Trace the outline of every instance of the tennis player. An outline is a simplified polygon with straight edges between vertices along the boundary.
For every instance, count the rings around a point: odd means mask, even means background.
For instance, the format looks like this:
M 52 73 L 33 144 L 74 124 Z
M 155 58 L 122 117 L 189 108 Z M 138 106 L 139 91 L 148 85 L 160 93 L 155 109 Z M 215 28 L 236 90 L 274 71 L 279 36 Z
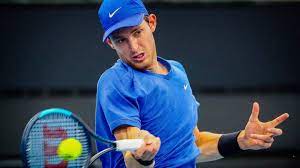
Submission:
M 200 132 L 197 126 L 197 111 L 199 104 L 193 95 L 184 67 L 179 62 L 165 59 L 158 56 L 153 35 L 157 25 L 157 19 L 156 15 L 149 13 L 141 0 L 103 0 L 98 13 L 104 31 L 103 42 L 107 44 L 116 52 L 120 59 L 110 68 L 103 73 L 98 81 L 96 107 L 96 131 L 99 135 L 109 139 L 141 138 L 145 139 L 145 144 L 134 152 L 121 153 L 116 151 L 102 155 L 101 160 L 104 168 L 127 167 L 156 167 L 161 168 L 170 167 L 195 168 L 197 162 L 216 160 L 248 149 L 257 150 L 271 147 L 275 137 L 282 134 L 282 130 L 275 127 L 288 118 L 288 114 L 286 113 L 268 122 L 262 122 L 258 120 L 259 110 L 259 104 L 254 101 L 252 112 L 244 130 L 227 134 L 219 134 L 207 132 Z M 102 150 L 104 146 L 98 142 L 97 146 L 98 150 Z

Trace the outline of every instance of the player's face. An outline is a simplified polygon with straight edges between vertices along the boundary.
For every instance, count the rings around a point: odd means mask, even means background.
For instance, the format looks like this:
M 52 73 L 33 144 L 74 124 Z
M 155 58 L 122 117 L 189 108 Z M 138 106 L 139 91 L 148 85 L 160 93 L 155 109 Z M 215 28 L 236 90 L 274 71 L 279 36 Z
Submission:
M 140 25 L 132 27 L 123 28 L 114 32 L 111 36 L 107 41 L 107 42 L 117 53 L 120 58 L 125 62 L 134 68 L 141 70 L 150 70 L 155 68 L 153 67 L 157 65 L 157 56 L 155 43 L 153 33 L 156 27 L 156 17 L 153 13 L 148 16 L 149 21 L 143 21 Z

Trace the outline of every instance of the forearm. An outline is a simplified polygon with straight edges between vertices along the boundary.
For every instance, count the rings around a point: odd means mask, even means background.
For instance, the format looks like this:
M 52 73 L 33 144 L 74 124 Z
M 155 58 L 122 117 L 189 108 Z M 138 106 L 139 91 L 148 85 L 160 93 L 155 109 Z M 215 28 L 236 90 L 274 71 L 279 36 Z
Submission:
M 197 128 L 194 130 L 194 134 L 196 137 L 196 143 L 198 147 L 201 151 L 201 155 L 197 158 L 197 162 L 202 162 L 211 161 L 219 159 L 239 153 L 246 149 L 246 144 L 244 143 L 248 140 L 245 140 L 245 132 L 244 130 L 237 132 L 226 134 L 218 134 L 207 132 L 200 132 Z
M 223 158 L 220 154 L 218 150 L 218 142 L 221 136 L 221 134 L 216 134 L 208 132 L 202 132 L 196 131 L 196 134 L 194 131 L 195 136 L 197 136 L 196 139 L 196 144 L 200 150 L 201 152 L 197 159 L 197 162 L 204 162 L 216 160 Z

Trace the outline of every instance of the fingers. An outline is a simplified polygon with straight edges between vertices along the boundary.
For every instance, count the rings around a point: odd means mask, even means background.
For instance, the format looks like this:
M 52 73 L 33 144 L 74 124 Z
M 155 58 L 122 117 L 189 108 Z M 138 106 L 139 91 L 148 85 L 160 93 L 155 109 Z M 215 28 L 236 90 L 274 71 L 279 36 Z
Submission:
M 274 141 L 274 137 L 277 136 L 283 135 L 282 134 L 282 130 L 277 128 L 271 128 L 267 129 L 267 134 L 261 135 L 263 134 L 251 134 L 250 137 L 254 142 L 254 144 L 253 145 L 258 147 L 255 147 L 255 149 L 263 149 L 270 148 L 272 145 Z
M 285 121 L 289 116 L 289 114 L 287 113 L 285 113 L 283 114 L 271 121 L 272 128 L 273 127 L 275 127 Z
M 156 142 L 149 144 L 151 145 L 146 145 L 144 149 L 143 153 L 140 153 L 141 158 L 139 159 L 146 160 L 152 160 L 155 156 L 158 151 L 160 144 L 160 143 L 158 144 L 157 142 L 159 141 L 160 142 L 159 138 L 155 140 Z
M 274 141 L 274 140 L 273 136 L 267 135 L 253 134 L 251 134 L 250 137 L 256 140 L 262 141 L 264 143 L 273 143 Z
M 269 128 L 268 130 L 267 128 L 267 133 L 274 137 L 275 136 L 283 135 L 281 134 L 283 133 L 281 129 L 277 128 Z
M 274 141 L 274 137 L 282 135 L 283 131 L 281 129 L 277 128 L 268 128 L 264 134 L 250 134 L 249 136 L 248 143 L 249 145 L 247 149 L 251 149 L 256 150 L 270 148 L 272 145 Z
M 141 130 L 138 136 L 140 138 L 144 139 L 144 141 L 145 143 L 138 149 L 134 152 L 132 152 L 132 154 L 136 159 L 147 160 L 152 160 L 155 156 L 159 150 L 161 141 L 160 142 L 160 138 L 156 137 L 148 132 L 149 131 Z
M 159 144 L 155 142 L 147 145 L 146 144 L 131 154 L 133 154 L 133 155 L 136 159 L 147 160 L 152 160 L 155 156 L 157 153 L 159 149 L 160 145 L 156 145 Z M 158 140 L 157 138 L 156 142 Z
M 257 140 L 252 141 L 254 142 L 254 146 L 256 146 L 256 147 L 252 149 L 256 150 L 261 149 L 266 149 L 271 147 L 273 142 L 270 142 L 270 143 L 256 139 Z
M 146 146 L 144 143 L 140 148 L 133 152 L 132 153 L 133 156 L 137 159 L 141 159 L 142 155 L 144 154 L 146 149 L 145 150 Z
M 137 138 L 142 138 L 143 139 L 148 136 L 152 136 L 150 135 L 154 136 L 147 131 L 145 130 L 140 130 L 137 136 Z
M 256 101 L 255 103 L 254 101 L 251 115 L 249 119 L 250 122 L 258 121 L 259 111 L 259 105 Z
M 133 155 L 136 159 L 147 160 L 152 160 L 154 157 L 155 156 L 154 147 L 150 145 L 142 147 L 131 154 L 133 154 Z
M 266 149 L 271 147 L 274 141 L 274 140 L 273 136 L 267 135 L 255 134 L 251 134 L 250 136 L 252 139 L 253 144 L 252 145 L 252 149 L 256 150 L 261 149 Z

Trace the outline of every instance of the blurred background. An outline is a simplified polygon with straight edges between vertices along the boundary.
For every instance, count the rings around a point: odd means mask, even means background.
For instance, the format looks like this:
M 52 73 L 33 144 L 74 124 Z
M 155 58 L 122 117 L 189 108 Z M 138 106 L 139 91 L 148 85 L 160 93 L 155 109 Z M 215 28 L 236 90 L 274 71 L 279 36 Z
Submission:
M 200 103 L 198 127 L 202 130 L 225 133 L 243 129 L 251 112 L 252 102 L 257 101 L 261 104 L 260 118 L 263 122 L 272 119 L 284 112 L 288 112 L 291 116 L 286 122 L 279 126 L 284 131 L 284 135 L 277 138 L 271 149 L 249 152 L 241 155 L 212 162 L 198 164 L 200 168 L 265 167 L 269 166 L 276 168 L 299 167 L 300 136 L 298 131 L 299 125 L 300 85 L 299 71 L 300 59 L 300 1 L 270 0 L 187 0 L 145 0 L 146 5 L 150 11 L 158 15 L 158 27 L 155 35 L 159 56 L 180 61 L 185 67 L 191 83 L 195 96 Z M 23 129 L 30 118 L 36 113 L 46 108 L 53 107 L 60 107 L 68 109 L 79 115 L 93 128 L 94 124 L 95 98 L 97 81 L 101 74 L 106 69 L 113 65 L 118 58 L 115 52 L 101 42 L 103 32 L 97 16 L 97 11 L 102 1 L 93 0 L 0 0 L 0 104 L 1 108 L 0 123 L 0 167 L 22 167 L 20 155 L 20 145 Z M 97 162 L 94 167 L 99 167 L 101 163 Z

